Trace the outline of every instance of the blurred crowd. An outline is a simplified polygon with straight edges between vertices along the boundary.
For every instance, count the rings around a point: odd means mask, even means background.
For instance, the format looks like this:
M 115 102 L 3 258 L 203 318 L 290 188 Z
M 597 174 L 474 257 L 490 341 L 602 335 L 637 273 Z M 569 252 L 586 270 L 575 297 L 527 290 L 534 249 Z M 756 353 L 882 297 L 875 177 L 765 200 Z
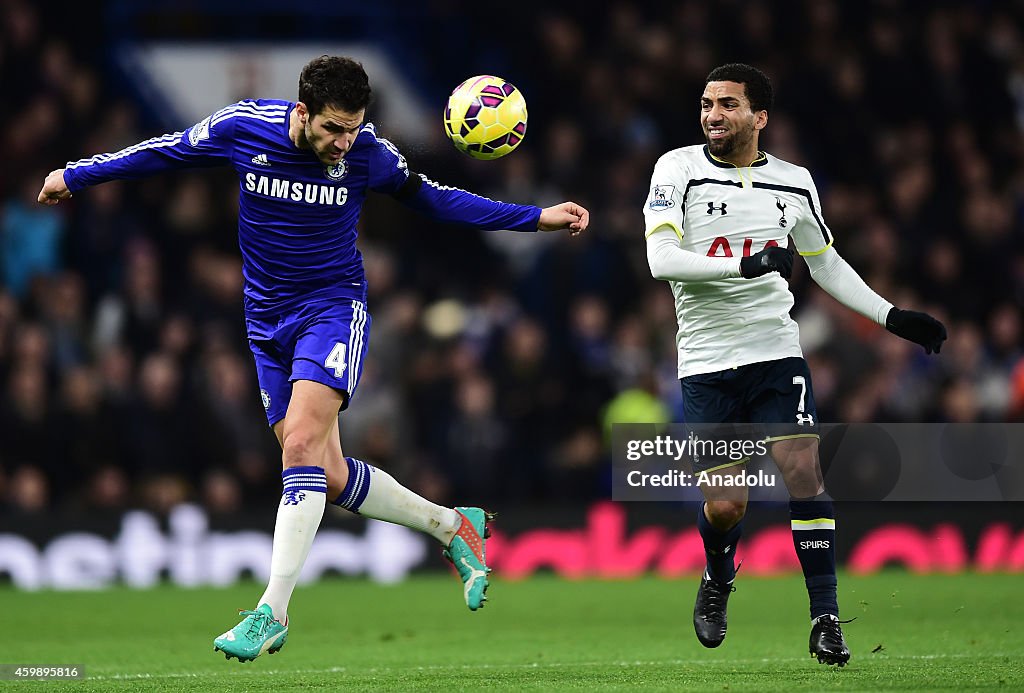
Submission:
M 811 169 L 838 249 L 877 291 L 902 307 L 928 310 L 947 324 L 951 338 L 937 359 L 842 307 L 814 285 L 801 262 L 792 281 L 802 338 L 822 421 L 1020 421 L 1024 416 L 1021 304 L 1024 299 L 1024 3 L 782 2 L 673 3 L 614 2 L 607 12 L 545 10 L 515 31 L 526 35 L 465 57 L 465 36 L 493 36 L 483 17 L 460 14 L 459 3 L 437 2 L 429 31 L 419 31 L 424 70 L 437 77 L 424 91 L 441 104 L 449 88 L 471 73 L 502 71 L 526 93 L 531 113 L 528 136 L 518 152 L 496 163 L 474 162 L 445 143 L 440 122 L 432 142 L 400 142 L 413 170 L 496 198 L 541 205 L 571 198 L 591 208 L 593 225 L 583 237 L 489 233 L 434 225 L 385 197 L 369 200 L 360 225 L 373 321 L 364 378 L 341 424 L 346 453 L 367 459 L 433 499 L 449 503 L 591 499 L 607 495 L 607 428 L 615 421 L 679 420 L 673 297 L 647 270 L 641 210 L 655 160 L 666 150 L 700 142 L 698 97 L 710 68 L 737 59 L 761 66 L 774 80 L 777 103 L 762 141 L 765 150 Z M 18 515 L 72 507 L 98 512 L 141 506 L 161 511 L 188 499 L 224 515 L 272 501 L 280 495 L 280 453 L 265 420 L 241 315 L 241 270 L 235 235 L 237 184 L 230 170 L 187 172 L 98 186 L 53 209 L 34 202 L 47 171 L 89 154 L 115 150 L 160 132 L 111 63 L 100 13 L 81 8 L 52 21 L 35 3 L 0 0 L 0 137 L 4 142 L 0 179 L 0 513 Z

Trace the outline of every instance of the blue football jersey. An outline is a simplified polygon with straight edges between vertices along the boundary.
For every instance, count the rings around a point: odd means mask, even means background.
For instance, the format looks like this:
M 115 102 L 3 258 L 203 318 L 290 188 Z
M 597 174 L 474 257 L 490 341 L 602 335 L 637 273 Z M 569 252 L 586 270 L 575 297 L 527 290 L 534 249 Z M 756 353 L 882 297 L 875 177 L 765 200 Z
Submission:
M 310 298 L 363 298 L 366 291 L 362 259 L 356 246 L 358 218 L 368 190 L 389 194 L 398 193 L 411 177 L 406 161 L 392 142 L 378 136 L 372 122 L 362 126 L 350 150 L 336 165 L 323 165 L 309 149 L 299 149 L 289 138 L 289 117 L 295 102 L 276 100 L 245 100 L 224 108 L 184 131 L 150 139 L 112 154 L 102 154 L 67 164 L 64 176 L 66 185 L 74 193 L 87 186 L 115 179 L 135 178 L 170 169 L 230 164 L 238 174 L 240 185 L 238 239 L 243 261 L 245 308 L 249 315 L 276 315 Z M 414 196 L 402 201 L 435 219 L 494 229 L 536 230 L 540 211 L 537 207 L 496 202 L 458 189 L 441 186 L 423 176 Z

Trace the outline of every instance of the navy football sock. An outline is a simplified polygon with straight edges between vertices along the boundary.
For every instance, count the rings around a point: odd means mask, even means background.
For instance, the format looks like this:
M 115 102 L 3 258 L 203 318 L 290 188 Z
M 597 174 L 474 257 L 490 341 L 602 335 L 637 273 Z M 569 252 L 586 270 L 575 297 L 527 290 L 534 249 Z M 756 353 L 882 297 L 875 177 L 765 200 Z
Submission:
M 712 525 L 705 515 L 704 510 L 704 503 L 699 507 L 697 524 L 704 544 L 706 556 L 708 576 L 715 581 L 723 584 L 732 582 L 736 573 L 734 558 L 736 546 L 742 534 L 742 520 L 726 531 L 719 530 Z
M 810 617 L 814 619 L 825 614 L 838 615 L 836 570 L 835 565 L 835 524 L 832 500 L 825 493 L 812 498 L 790 500 L 791 524 L 795 549 L 803 570 L 810 602 Z
M 332 501 L 333 504 L 344 508 L 358 514 L 360 508 L 366 497 L 370 486 L 373 468 L 365 462 L 352 457 L 345 457 L 348 468 L 348 479 L 345 487 L 336 499 Z

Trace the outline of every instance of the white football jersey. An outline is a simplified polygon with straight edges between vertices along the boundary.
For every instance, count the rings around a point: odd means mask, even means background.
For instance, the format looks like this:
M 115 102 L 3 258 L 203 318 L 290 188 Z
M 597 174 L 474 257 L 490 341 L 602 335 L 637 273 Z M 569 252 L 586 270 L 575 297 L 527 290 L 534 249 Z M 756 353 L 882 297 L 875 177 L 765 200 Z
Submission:
M 704 256 L 737 257 L 753 255 L 771 245 L 786 247 L 791 236 L 800 255 L 819 255 L 832 245 L 832 234 L 823 222 L 818 194 L 808 170 L 762 152 L 749 167 L 740 168 L 712 157 L 704 145 L 696 145 L 669 151 L 658 160 L 653 173 L 651 188 L 644 210 L 647 236 L 667 226 L 677 234 L 681 248 Z M 801 355 L 798 327 L 789 314 L 794 302 L 787 282 L 776 271 L 755 279 L 733 278 L 703 282 L 671 282 L 679 329 L 677 335 L 679 377 L 718 371 L 753 363 Z

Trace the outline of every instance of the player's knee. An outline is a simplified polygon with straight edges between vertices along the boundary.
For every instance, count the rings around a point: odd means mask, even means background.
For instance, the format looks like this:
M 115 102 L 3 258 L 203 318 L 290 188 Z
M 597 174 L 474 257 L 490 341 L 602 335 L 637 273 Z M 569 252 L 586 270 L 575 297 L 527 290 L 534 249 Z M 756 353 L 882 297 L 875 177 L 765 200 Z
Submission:
M 285 433 L 282 446 L 283 450 L 282 459 L 284 468 L 303 466 L 321 466 L 323 453 L 323 443 L 317 444 L 315 437 L 300 430 Z
M 715 528 L 721 530 L 726 530 L 734 526 L 743 518 L 747 505 L 745 501 L 737 500 L 708 500 L 705 506 L 708 519 Z

